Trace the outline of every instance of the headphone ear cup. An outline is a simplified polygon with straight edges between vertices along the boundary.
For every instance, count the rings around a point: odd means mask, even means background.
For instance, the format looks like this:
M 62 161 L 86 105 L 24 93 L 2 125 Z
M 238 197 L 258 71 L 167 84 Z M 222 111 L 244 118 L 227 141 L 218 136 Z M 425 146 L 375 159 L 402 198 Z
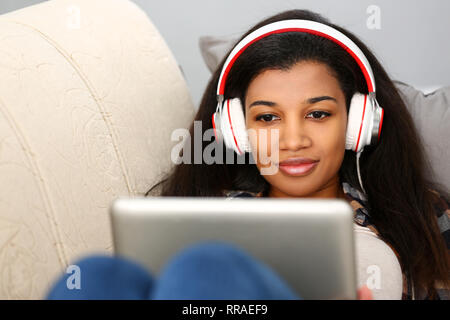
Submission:
M 212 123 L 214 131 L 215 138 L 217 142 L 219 142 L 223 141 L 223 136 L 221 126 L 220 112 L 215 112 L 212 117 Z
M 238 97 L 233 99 L 227 99 L 224 103 L 224 108 L 222 109 L 221 126 L 223 129 L 223 136 L 226 147 L 234 150 L 236 153 L 241 154 L 247 150 L 248 146 L 248 142 L 246 142 L 247 134 L 245 126 L 245 122 L 240 101 Z
M 352 150 L 359 153 L 365 146 L 370 145 L 371 134 L 373 125 L 373 108 L 372 101 L 368 95 L 356 92 L 353 96 L 351 100 L 348 117 L 345 148 L 348 150 Z
M 232 128 L 232 133 L 234 137 L 233 142 L 236 147 L 235 150 L 238 154 L 242 154 L 242 153 L 251 151 L 246 127 L 245 122 L 245 118 L 241 102 L 239 98 L 234 98 L 229 101 L 229 106 L 230 114 L 229 114 L 231 122 Z
M 235 149 L 234 144 L 234 139 L 231 130 L 229 116 L 229 110 L 230 102 L 229 100 L 225 100 L 221 112 L 221 118 L 220 116 L 222 133 L 224 142 L 226 147 L 230 149 Z

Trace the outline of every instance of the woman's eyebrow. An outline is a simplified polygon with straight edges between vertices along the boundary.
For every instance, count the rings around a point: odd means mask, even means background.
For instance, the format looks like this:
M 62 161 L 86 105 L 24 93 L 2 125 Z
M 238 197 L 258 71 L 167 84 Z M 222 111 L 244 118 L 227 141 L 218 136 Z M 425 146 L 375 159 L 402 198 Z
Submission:
M 320 96 L 316 97 L 313 97 L 308 99 L 303 102 L 305 104 L 312 104 L 325 100 L 331 100 L 337 103 L 337 101 L 335 98 L 328 96 Z M 275 102 L 262 100 L 257 100 L 250 104 L 249 109 L 253 106 L 258 105 L 263 105 L 272 107 L 277 105 Z

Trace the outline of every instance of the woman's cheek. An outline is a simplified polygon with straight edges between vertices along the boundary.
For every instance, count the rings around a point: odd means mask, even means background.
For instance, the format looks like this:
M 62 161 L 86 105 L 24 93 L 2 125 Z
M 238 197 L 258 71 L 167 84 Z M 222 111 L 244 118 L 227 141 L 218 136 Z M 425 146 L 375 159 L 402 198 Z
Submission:
M 248 129 L 248 135 L 254 158 L 257 159 L 257 163 L 262 166 L 267 166 L 278 162 L 279 158 L 278 156 L 279 152 L 279 136 L 278 129 Z

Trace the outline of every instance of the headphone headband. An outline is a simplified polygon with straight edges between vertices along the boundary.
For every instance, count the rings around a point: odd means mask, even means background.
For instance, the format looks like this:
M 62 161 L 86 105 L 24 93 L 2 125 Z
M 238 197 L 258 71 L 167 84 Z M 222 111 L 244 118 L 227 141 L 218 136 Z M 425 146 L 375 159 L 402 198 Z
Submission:
M 327 25 L 313 21 L 297 19 L 291 19 L 274 22 L 264 26 L 252 32 L 239 42 L 233 49 L 224 63 L 219 79 L 217 91 L 217 98 L 219 102 L 223 101 L 223 97 L 225 89 L 225 83 L 232 66 L 236 60 L 248 46 L 261 39 L 272 34 L 291 32 L 303 32 L 321 36 L 328 39 L 332 40 L 343 48 L 356 60 L 364 75 L 370 93 L 374 94 L 376 89 L 373 73 L 370 65 L 366 57 L 356 44 L 348 37 L 339 31 Z

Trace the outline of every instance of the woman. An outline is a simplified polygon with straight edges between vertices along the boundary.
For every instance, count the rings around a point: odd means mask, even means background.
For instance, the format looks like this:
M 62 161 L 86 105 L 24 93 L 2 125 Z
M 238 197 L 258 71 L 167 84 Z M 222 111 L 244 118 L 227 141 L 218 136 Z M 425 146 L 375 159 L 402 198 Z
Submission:
M 261 27 L 277 21 L 296 19 L 316 21 L 337 29 L 351 39 L 363 52 L 371 66 L 377 85 L 377 100 L 384 111 L 381 139 L 376 146 L 367 146 L 361 156 L 361 169 L 355 167 L 356 153 L 345 148 L 349 107 L 354 93 L 369 93 L 368 84 L 361 69 L 351 55 L 340 46 L 324 37 L 300 32 L 287 32 L 268 36 L 257 41 L 243 51 L 230 70 L 225 85 L 224 99 L 238 98 L 241 104 L 247 130 L 254 129 L 258 133 L 250 137 L 251 153 L 245 153 L 245 164 L 193 164 L 181 163 L 161 182 L 162 196 L 230 196 L 343 198 L 351 203 L 356 212 L 355 220 L 362 228 L 367 227 L 394 251 L 401 266 L 404 288 L 402 298 L 431 299 L 445 298 L 445 289 L 449 287 L 449 263 L 447 249 L 437 219 L 448 219 L 448 214 L 443 214 L 448 206 L 443 190 L 426 177 L 426 160 L 411 118 L 391 80 L 375 57 L 362 42 L 349 32 L 329 22 L 317 14 L 303 10 L 292 10 L 276 15 L 261 22 L 246 33 L 242 38 Z M 204 246 L 185 252 L 168 265 L 159 281 L 159 292 L 156 297 L 168 297 L 170 292 L 181 292 L 184 288 L 166 284 L 171 281 L 195 278 L 202 283 L 210 284 L 208 272 L 200 274 L 187 266 L 221 252 L 225 262 L 227 255 L 237 257 L 234 265 L 221 269 L 228 280 L 245 278 L 245 269 L 257 278 L 243 298 L 284 299 L 299 298 L 270 270 L 237 248 L 221 247 Z M 265 165 L 258 156 L 263 148 L 267 155 L 278 153 L 280 161 L 293 157 L 306 157 L 315 162 L 313 169 L 299 175 L 282 166 L 275 174 L 262 174 Z M 212 129 L 211 117 L 217 108 L 216 91 L 225 58 L 210 80 L 195 119 L 202 122 L 203 130 Z M 106 270 L 119 261 L 99 261 L 87 261 L 83 270 Z M 279 137 L 275 144 L 260 143 L 258 131 L 274 132 L 278 128 Z M 136 278 L 127 283 L 147 283 L 138 287 L 129 288 L 128 292 L 148 291 L 155 280 L 139 281 L 139 272 L 133 272 Z M 66 297 L 64 278 L 49 293 L 50 298 Z M 134 268 L 121 263 L 114 270 L 123 275 Z M 202 294 L 206 299 L 223 290 L 208 287 Z M 262 286 L 276 288 L 260 296 L 256 296 Z M 226 294 L 241 291 L 238 280 Z M 366 287 L 360 293 L 359 298 L 371 297 Z M 97 282 L 95 286 L 100 291 L 106 288 Z M 189 132 L 194 137 L 194 123 Z M 107 267 L 98 269 L 103 262 Z M 250 159 L 254 154 L 255 164 Z
M 252 44 L 236 60 L 229 73 L 226 85 L 225 99 L 237 97 L 241 100 L 247 129 L 280 129 L 279 160 L 298 155 L 320 160 L 312 173 L 304 177 L 294 178 L 280 172 L 273 175 L 262 175 L 260 163 L 248 164 L 250 154 L 245 154 L 247 164 L 181 164 L 176 166 L 162 187 L 162 196 L 231 196 L 241 194 L 274 197 L 321 197 L 344 198 L 350 201 L 359 201 L 355 205 L 368 214 L 359 216 L 365 221 L 361 225 L 370 226 L 396 253 L 404 274 L 404 299 L 411 298 L 413 292 L 411 284 L 415 284 L 416 298 L 436 298 L 445 296 L 445 291 L 434 289 L 449 287 L 449 233 L 443 225 L 448 222 L 448 194 L 425 174 L 429 170 L 423 148 L 409 112 L 387 73 L 372 53 L 356 36 L 316 14 L 303 10 L 292 10 L 271 17 L 259 23 L 242 36 L 241 40 L 253 31 L 272 22 L 291 19 L 306 19 L 329 25 L 343 33 L 361 49 L 371 65 L 377 85 L 377 101 L 385 111 L 379 145 L 366 147 L 361 155 L 360 172 L 363 184 L 359 183 L 355 152 L 345 149 L 345 128 L 351 98 L 355 92 L 368 93 L 368 88 L 364 76 L 354 58 L 333 41 L 312 34 L 293 32 L 268 36 Z M 226 56 L 210 80 L 195 119 L 202 122 L 204 131 L 212 127 L 210 119 L 216 108 L 216 89 Z M 299 107 L 306 97 L 320 96 L 330 92 L 337 101 L 322 101 L 304 111 Z M 250 107 L 249 105 L 259 100 L 267 101 Z M 268 102 L 276 102 L 278 107 L 267 106 Z M 437 216 L 440 221 L 441 230 L 437 223 Z M 193 125 L 189 131 L 193 137 Z M 314 114 L 306 113 L 318 109 Z

